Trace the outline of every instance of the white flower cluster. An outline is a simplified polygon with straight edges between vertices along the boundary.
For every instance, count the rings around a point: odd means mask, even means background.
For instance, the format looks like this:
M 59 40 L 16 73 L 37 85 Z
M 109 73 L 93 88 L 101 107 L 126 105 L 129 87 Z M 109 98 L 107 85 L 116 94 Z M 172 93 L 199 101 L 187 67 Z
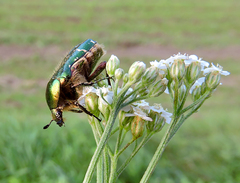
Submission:
M 227 76 L 231 73 L 227 71 L 223 71 L 223 67 L 218 64 L 216 66 L 212 63 L 211 62 L 211 67 L 208 66 L 210 66 L 209 62 L 202 60 L 202 58 L 198 58 L 198 56 L 194 55 L 181 54 L 179 53 L 177 54 L 172 56 L 165 60 L 155 61 L 150 62 L 151 65 L 160 69 L 160 72 L 158 72 L 162 75 L 167 75 L 167 71 L 170 70 L 171 67 L 175 60 L 176 61 L 183 60 L 186 68 L 190 65 L 194 63 L 201 67 L 200 68 L 199 71 L 201 71 L 203 77 L 201 77 L 197 78 L 190 88 L 189 93 L 192 94 L 192 91 L 197 87 L 202 85 L 205 81 L 205 76 L 210 73 L 215 71 L 221 75 Z M 169 94 L 169 90 L 170 89 L 166 88 L 165 93 Z M 195 68 L 191 68 L 192 70 Z
M 129 119 L 136 118 L 135 120 L 148 123 L 148 129 L 152 129 L 156 131 L 166 123 L 170 124 L 172 114 L 163 109 L 163 107 L 159 104 L 155 104 L 151 107 L 144 99 L 152 97 L 156 97 L 160 95 L 165 91 L 165 93 L 170 93 L 172 98 L 174 98 L 174 94 L 178 93 L 178 106 L 183 106 L 187 96 L 186 91 L 194 96 L 194 101 L 201 97 L 206 91 L 214 91 L 216 87 L 220 84 L 220 75 L 229 75 L 229 71 L 223 71 L 222 67 L 218 65 L 216 66 L 205 61 L 195 55 L 179 54 L 174 55 L 165 60 L 155 61 L 150 62 L 150 67 L 146 69 L 146 64 L 140 61 L 137 61 L 132 64 L 127 73 L 125 73 L 123 69 L 119 68 L 120 61 L 116 56 L 112 55 L 107 64 L 106 69 L 109 76 L 114 78 L 111 82 L 111 86 L 109 86 L 107 82 L 99 87 L 83 87 L 82 95 L 79 99 L 79 104 L 84 105 L 84 99 L 90 94 L 97 96 L 98 102 L 98 109 L 107 120 L 111 112 L 111 108 L 115 100 L 118 101 L 118 105 L 122 107 L 120 112 L 124 117 L 121 117 L 122 121 L 126 121 L 125 117 Z M 160 124 L 156 127 L 150 123 Z M 136 129 L 134 133 L 136 134 Z

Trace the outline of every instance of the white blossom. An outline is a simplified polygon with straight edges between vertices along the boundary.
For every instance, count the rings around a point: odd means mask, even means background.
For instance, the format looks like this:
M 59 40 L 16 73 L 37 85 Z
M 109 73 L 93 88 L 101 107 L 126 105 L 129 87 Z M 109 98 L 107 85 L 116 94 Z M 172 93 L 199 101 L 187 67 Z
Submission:
M 106 106 L 108 104 L 106 103 L 111 104 L 113 101 L 113 95 L 114 95 L 113 91 L 109 90 L 112 88 L 110 87 L 103 87 L 98 89 L 97 89 L 96 93 L 99 97 L 99 101 L 100 99 L 102 103 L 103 102 Z M 102 94 L 104 99 L 102 99 L 101 92 Z M 107 103 L 105 101 L 106 99 Z
M 205 82 L 205 77 L 200 77 L 202 78 L 197 79 L 190 89 L 189 92 L 191 95 L 192 93 L 192 91 L 198 86 L 202 85 L 203 82 Z
M 125 116 L 128 117 L 134 116 L 138 116 L 147 121 L 152 121 L 152 118 L 148 117 L 146 113 L 142 111 L 143 110 L 139 107 L 136 107 L 132 106 L 133 112 L 134 113 L 126 113 Z
M 230 74 L 231 73 L 227 71 L 223 71 L 223 67 L 218 64 L 217 65 L 216 67 L 213 63 L 211 63 L 211 67 L 205 69 L 203 73 L 205 75 L 209 73 L 209 72 L 218 71 L 221 75 L 225 75 L 226 76 Z
M 154 104 L 154 106 L 151 106 L 150 110 L 151 110 L 157 113 L 161 114 L 162 117 L 165 118 L 166 123 L 170 124 L 171 120 L 172 113 L 170 113 L 163 109 L 163 107 L 159 104 Z
M 190 55 L 186 60 L 185 58 L 185 62 L 184 60 L 186 66 L 190 65 L 192 62 L 199 62 L 201 66 L 201 67 L 202 72 L 206 66 L 207 68 L 210 64 L 206 61 L 202 60 L 202 58 L 198 58 L 198 56 L 194 55 Z
M 92 93 L 96 93 L 97 90 L 93 87 L 91 86 L 85 86 L 87 87 L 83 87 L 82 95 L 78 98 L 78 101 L 80 105 L 85 105 L 85 101 L 84 101 L 87 94 Z

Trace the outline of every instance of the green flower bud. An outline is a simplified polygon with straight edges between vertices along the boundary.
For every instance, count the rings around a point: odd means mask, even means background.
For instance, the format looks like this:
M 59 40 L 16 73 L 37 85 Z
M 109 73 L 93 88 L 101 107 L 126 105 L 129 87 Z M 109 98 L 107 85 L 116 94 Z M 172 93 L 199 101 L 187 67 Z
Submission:
M 121 68 L 119 68 L 115 70 L 115 78 L 118 80 L 122 79 L 124 74 L 124 70 Z
M 99 96 L 98 104 L 98 108 L 103 115 L 106 120 L 107 121 L 110 114 L 110 109 L 108 104 L 106 104 L 106 102 L 100 97 Z
M 142 136 L 143 135 L 145 122 L 141 117 L 137 116 L 135 116 L 132 122 L 131 127 L 131 131 L 133 138 L 137 139 L 138 138 Z
M 177 81 L 181 81 L 185 74 L 185 63 L 183 59 L 178 59 L 174 60 L 174 61 L 170 69 L 170 75 L 172 78 L 173 79 Z
M 163 80 L 157 80 L 154 84 L 149 87 L 149 97 L 157 97 L 163 93 L 166 89 L 168 82 L 169 81 L 165 78 L 161 79 Z
M 140 81 L 136 83 L 134 87 L 134 90 L 138 90 L 137 93 L 137 94 L 141 96 L 145 96 L 148 95 L 149 89 L 148 91 L 147 87 L 143 86 L 142 82 Z
M 129 78 L 129 74 L 127 73 L 125 73 L 123 77 L 123 86 L 128 82 Z
M 221 75 L 218 71 L 214 71 L 209 73 L 206 75 L 205 84 L 206 84 L 206 88 L 210 90 L 213 90 L 219 85 L 220 81 Z
M 191 84 L 195 82 L 199 77 L 201 73 L 201 66 L 200 62 L 191 62 L 191 64 L 187 67 L 186 74 L 186 78 L 187 82 Z
M 178 92 L 178 99 L 180 103 L 182 102 L 184 97 L 186 93 L 186 86 L 183 84 L 182 84 L 179 89 Z
M 120 128 L 123 128 L 127 131 L 129 131 L 131 127 L 130 125 L 132 120 L 133 120 L 134 117 L 127 117 L 125 116 L 126 112 L 121 110 L 118 115 L 119 119 L 119 124 Z
M 104 78 L 106 78 L 106 76 L 104 72 L 101 72 L 97 78 L 95 79 L 98 80 L 100 80 L 100 81 L 97 82 L 97 85 L 100 87 L 107 87 L 108 85 L 108 80 L 106 79 L 101 80 L 103 77 Z
M 150 117 L 154 120 L 152 121 L 148 121 L 146 127 L 148 132 L 153 132 L 155 133 L 161 131 L 161 130 L 165 124 L 165 120 L 164 117 L 160 116 L 162 115 L 156 112 L 152 111 L 149 113 L 149 117 Z
M 133 63 L 129 69 L 128 74 L 129 72 L 129 82 L 131 82 L 133 84 L 139 81 L 143 75 L 146 69 L 146 67 L 145 63 L 140 61 L 137 61 Z
M 106 69 L 108 74 L 110 77 L 114 76 L 115 72 L 116 69 L 119 68 L 120 61 L 119 60 L 115 55 L 111 55 L 111 56 L 106 65 Z
M 201 86 L 197 86 L 192 92 L 192 100 L 194 101 L 198 100 L 201 96 Z
M 99 112 L 100 112 L 98 108 L 98 96 L 94 93 L 90 93 L 86 95 L 85 100 L 86 109 L 92 113 L 97 116 L 99 116 Z
M 201 88 L 201 95 L 203 95 L 206 91 L 207 87 L 206 89 L 206 84 L 207 83 L 203 82 L 200 88 Z
M 143 85 L 149 85 L 155 81 L 158 76 L 159 70 L 157 67 L 152 66 L 148 68 L 147 68 L 143 76 L 142 77 L 142 81 Z

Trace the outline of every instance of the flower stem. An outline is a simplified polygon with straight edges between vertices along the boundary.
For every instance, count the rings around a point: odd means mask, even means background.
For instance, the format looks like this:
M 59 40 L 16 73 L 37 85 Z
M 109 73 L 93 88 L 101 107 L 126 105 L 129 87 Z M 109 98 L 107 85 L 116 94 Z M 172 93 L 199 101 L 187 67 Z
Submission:
M 156 166 L 158 161 L 159 160 L 161 156 L 164 151 L 168 141 L 169 133 L 169 132 L 171 128 L 171 125 L 168 130 L 166 132 L 157 149 L 154 155 L 145 172 L 140 182 L 140 183 L 144 183 L 148 182 L 148 181 Z
M 117 116 L 117 113 L 118 115 L 120 108 L 119 109 L 120 104 L 119 106 L 118 102 L 112 110 L 113 111 L 110 115 L 106 126 L 101 138 L 92 158 L 84 178 L 83 183 L 89 183 L 91 181 L 93 173 L 99 158 L 102 152 L 110 134 Z
M 117 177 L 119 176 L 128 165 L 133 158 L 138 152 L 148 141 L 152 136 L 154 134 L 152 133 L 145 135 L 141 142 L 138 146 L 136 145 L 132 153 L 128 159 L 124 162 L 118 170 L 117 173 Z

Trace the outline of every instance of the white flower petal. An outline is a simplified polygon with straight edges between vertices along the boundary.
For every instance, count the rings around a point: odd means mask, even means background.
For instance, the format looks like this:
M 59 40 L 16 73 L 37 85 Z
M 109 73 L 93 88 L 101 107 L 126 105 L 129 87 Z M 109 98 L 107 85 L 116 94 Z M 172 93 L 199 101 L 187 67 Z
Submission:
M 227 71 L 223 71 L 223 67 L 218 64 L 217 65 L 216 67 L 213 63 L 211 63 L 211 67 L 204 69 L 203 75 L 204 74 L 205 75 L 209 73 L 214 71 L 218 71 L 221 75 L 225 75 L 226 76 L 230 74 L 231 73 Z
M 192 86 L 189 91 L 190 94 L 192 94 L 192 91 L 198 86 L 202 85 L 203 82 L 205 82 L 205 77 L 202 77 L 197 80 L 195 82 Z

